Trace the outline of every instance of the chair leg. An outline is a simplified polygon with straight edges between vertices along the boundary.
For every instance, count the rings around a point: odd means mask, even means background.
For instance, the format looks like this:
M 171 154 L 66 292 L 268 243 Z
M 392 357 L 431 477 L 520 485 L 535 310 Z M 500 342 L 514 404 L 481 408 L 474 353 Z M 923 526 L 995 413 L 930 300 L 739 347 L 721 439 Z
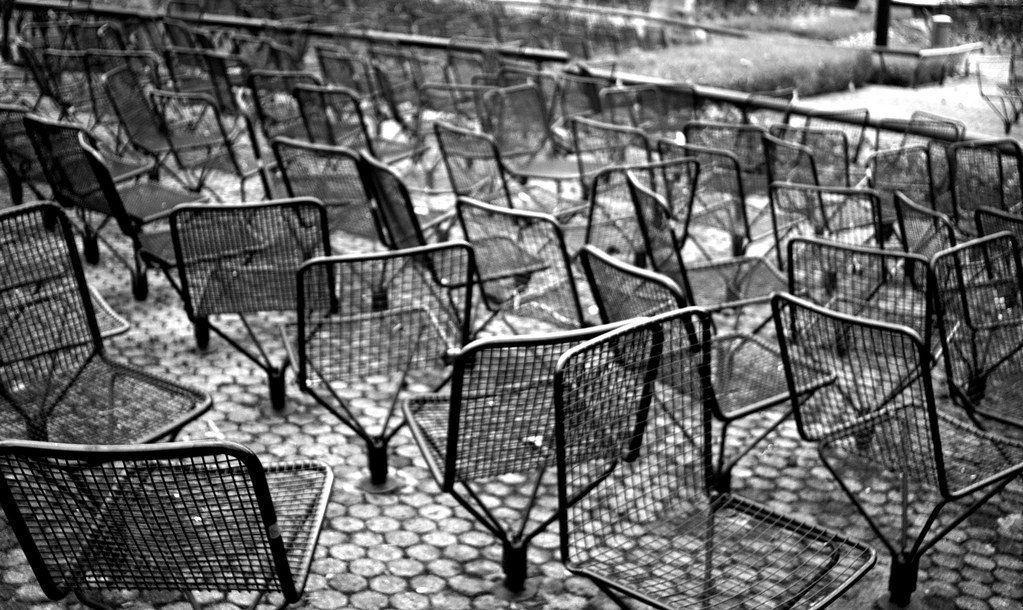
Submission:
M 513 601 L 521 601 L 532 597 L 537 591 L 536 586 L 528 582 L 528 563 L 527 558 L 528 544 L 520 541 L 503 540 L 502 545 L 502 568 L 504 575 L 504 579 L 495 595 L 500 598 Z
M 274 412 L 280 412 L 284 410 L 286 406 L 285 367 L 274 367 L 267 370 L 268 380 L 268 384 L 271 406 Z
M 200 350 L 205 351 L 208 347 L 210 336 L 210 329 L 209 318 L 205 316 L 197 316 L 193 322 L 193 332 L 197 347 Z
M 98 264 L 100 258 L 98 237 L 92 229 L 86 227 L 83 236 L 83 256 L 86 262 L 92 265 Z
M 141 269 L 137 269 L 131 273 L 131 285 L 134 298 L 138 301 L 144 301 L 147 299 L 149 290 L 148 281 L 148 277 L 144 267 Z
M 906 559 L 902 557 L 893 557 L 889 577 L 889 602 L 900 608 L 904 608 L 910 605 L 912 594 L 917 587 L 919 564 L 919 558 Z
M 366 440 L 366 451 L 369 474 L 358 482 L 358 487 L 369 494 L 384 494 L 396 491 L 406 485 L 403 481 L 391 475 L 388 460 L 389 446 L 388 437 L 378 436 Z

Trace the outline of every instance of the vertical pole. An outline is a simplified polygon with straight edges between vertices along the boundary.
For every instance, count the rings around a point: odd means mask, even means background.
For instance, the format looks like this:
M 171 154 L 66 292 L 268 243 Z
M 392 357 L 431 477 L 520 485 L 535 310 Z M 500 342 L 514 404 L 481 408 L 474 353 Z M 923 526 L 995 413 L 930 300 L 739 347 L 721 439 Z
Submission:
M 874 39 L 874 46 L 887 46 L 891 7 L 891 0 L 877 0 Z

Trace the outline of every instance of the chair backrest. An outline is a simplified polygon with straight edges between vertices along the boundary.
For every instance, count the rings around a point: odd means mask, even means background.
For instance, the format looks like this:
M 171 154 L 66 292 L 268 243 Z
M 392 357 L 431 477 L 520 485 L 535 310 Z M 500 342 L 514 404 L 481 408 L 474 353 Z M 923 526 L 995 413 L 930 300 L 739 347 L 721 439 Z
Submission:
M 122 29 L 118 24 L 108 21 L 82 21 L 74 29 L 74 42 L 79 50 L 90 50 L 99 49 L 117 51 L 123 51 L 127 49 Z
M 23 119 L 30 111 L 27 107 L 17 104 L 0 104 L 0 165 L 5 173 L 14 205 L 20 205 L 23 200 L 23 184 L 34 181 L 45 181 L 45 177 L 41 175 L 41 169 L 34 150 L 25 130 Z
M 578 252 L 580 262 L 586 276 L 589 288 L 603 324 L 625 321 L 633 318 L 651 316 L 684 307 L 686 299 L 683 290 L 667 276 L 629 264 L 614 257 L 591 245 L 586 244 Z
M 770 135 L 763 135 L 763 146 L 766 162 L 768 185 L 777 182 L 788 182 L 798 184 L 821 185 L 817 163 L 812 150 L 804 145 L 780 139 Z
M 327 206 L 332 228 L 385 243 L 382 228 L 370 195 L 363 181 L 360 166 L 360 153 L 347 147 L 313 143 L 287 138 L 274 138 L 270 143 L 276 162 L 275 169 L 280 175 L 288 197 L 313 197 Z M 336 227 L 334 215 L 341 215 L 336 220 L 344 222 Z
M 208 442 L 98 446 L 5 441 L 0 444 L 0 502 L 45 595 L 59 600 L 69 593 L 122 589 L 280 591 L 290 603 L 298 600 L 305 576 L 291 567 L 285 543 L 278 532 L 278 518 L 262 464 L 251 450 L 231 442 Z
M 303 263 L 298 273 L 297 294 L 298 310 L 297 333 L 298 347 L 297 378 L 300 385 L 361 380 L 369 376 L 420 371 L 427 369 L 444 370 L 450 358 L 469 341 L 474 281 L 474 258 L 472 248 L 463 241 L 438 244 L 381 253 L 320 257 Z
M 51 204 L 35 204 L 15 207 L 0 213 L 0 258 L 3 262 L 3 272 L 0 276 L 0 299 L 3 303 L 0 319 L 3 319 L 4 339 L 0 346 L 0 375 L 5 394 L 30 394 L 35 381 L 65 374 L 71 375 L 94 352 L 102 349 L 98 325 L 70 223 L 61 210 Z
M 584 183 L 588 184 L 596 171 L 610 165 L 630 165 L 654 162 L 654 144 L 643 131 L 636 127 L 606 123 L 579 115 L 574 115 L 569 120 L 574 150 L 578 163 L 580 176 Z
M 434 123 L 434 132 L 452 188 L 456 196 L 469 197 L 497 205 L 514 206 L 499 148 L 491 135 L 439 121 Z
M 585 324 L 573 270 L 560 224 L 550 215 L 497 206 L 466 198 L 458 198 L 455 205 L 465 237 L 475 249 L 480 283 L 484 291 L 501 311 L 546 322 L 562 328 L 578 328 Z
M 330 255 L 330 247 L 326 211 L 322 203 L 312 198 L 297 198 L 242 204 L 220 205 L 179 205 L 170 213 L 170 229 L 185 307 L 190 319 L 220 314 L 238 314 L 295 310 L 297 270 L 302 263 L 314 257 Z
M 1023 204 L 1023 148 L 1018 141 L 1010 138 L 957 142 L 948 147 L 949 173 L 953 204 L 952 219 L 961 230 L 972 230 L 973 211 L 982 206 L 1009 211 L 1018 210 Z
M 607 79 L 567 72 L 561 72 L 557 77 L 559 102 L 558 110 L 561 118 L 565 121 L 577 116 L 600 116 L 601 110 L 599 92 L 610 84 Z
M 768 184 L 767 159 L 762 138 L 767 133 L 767 129 L 761 126 L 743 123 L 731 123 L 697 120 L 686 124 L 683 130 L 685 143 L 728 151 L 738 156 L 744 179 L 744 189 L 747 195 L 758 194 L 766 194 Z
M 858 161 L 867 139 L 867 128 L 870 121 L 870 113 L 868 108 L 848 108 L 846 109 L 808 109 L 797 114 L 791 112 L 786 118 L 785 122 L 794 125 L 817 129 L 837 129 L 845 132 L 850 148 L 850 162 L 854 164 Z
M 293 92 L 309 141 L 342 146 L 375 155 L 373 143 L 362 108 L 362 101 L 358 93 L 351 89 L 335 86 L 321 86 L 302 83 L 296 86 Z
M 166 140 L 169 131 L 162 114 L 153 106 L 142 87 L 142 82 L 131 66 L 125 65 L 107 72 L 102 78 L 109 103 L 114 109 L 128 138 L 133 141 L 138 142 L 154 140 L 158 142 Z
M 646 248 L 641 228 L 637 220 L 628 186 L 628 175 L 626 167 L 608 167 L 594 175 L 593 184 L 590 190 L 586 232 L 584 239 L 585 243 L 596 247 L 616 258 L 641 266 L 649 267 L 646 257 Z
M 788 291 L 821 306 L 851 315 L 907 326 L 929 343 L 931 330 L 927 285 L 928 258 L 917 254 L 842 244 L 815 238 L 797 237 L 788 242 Z
M 673 138 L 682 133 L 685 125 L 696 118 L 696 110 L 698 103 L 695 89 L 688 85 L 680 84 L 670 85 L 642 85 L 606 87 L 600 91 L 601 107 L 605 121 L 610 123 L 631 125 L 654 137 L 660 136 Z
M 851 187 L 852 158 L 851 149 L 847 134 L 843 130 L 832 128 L 796 126 L 780 123 L 769 126 L 769 134 L 779 139 L 805 146 L 812 152 L 817 167 L 819 183 L 823 186 Z
M 602 334 L 614 327 L 598 326 L 590 328 L 551 333 L 510 336 L 494 336 L 476 340 L 465 346 L 454 358 L 450 390 L 450 406 L 447 414 L 447 447 L 440 448 L 445 462 L 441 489 L 449 492 L 456 484 L 508 474 L 536 471 L 540 466 L 554 466 L 554 368 L 563 353 L 572 347 Z
M 407 186 L 395 170 L 373 157 L 363 154 L 360 161 L 360 167 L 363 181 L 374 200 L 384 234 L 384 244 L 390 249 L 402 249 L 426 245 L 427 241 Z
M 784 252 L 785 245 L 793 232 L 785 233 L 785 225 L 798 222 L 803 225 L 802 230 L 810 232 L 815 236 L 835 241 L 853 244 L 871 244 L 882 246 L 882 230 L 879 224 L 881 207 L 879 195 L 870 189 L 843 187 L 827 187 L 800 183 L 774 182 L 769 187 L 776 246 Z
M 360 96 L 370 98 L 374 95 L 373 79 L 368 61 L 364 56 L 352 53 L 347 50 L 324 46 L 316 46 L 314 48 L 324 83 L 334 86 L 348 88 L 357 92 Z
M 298 105 L 293 93 L 299 84 L 320 85 L 320 79 L 314 74 L 308 72 L 273 70 L 251 70 L 248 79 L 248 86 L 252 94 L 253 103 L 262 131 L 267 138 L 282 136 L 289 137 L 302 137 L 305 131 Z
M 917 333 L 905 327 L 848 315 L 821 307 L 787 294 L 777 294 L 771 302 L 787 381 L 792 397 L 797 428 L 803 439 L 812 442 L 833 441 L 853 450 L 856 443 L 872 454 L 870 459 L 935 490 L 944 490 L 946 483 L 931 375 L 931 357 L 927 346 Z M 820 387 L 804 399 L 796 392 L 814 387 Z
M 870 186 L 878 192 L 881 200 L 883 221 L 890 222 L 895 216 L 895 192 L 901 192 L 917 203 L 933 208 L 935 201 L 931 171 L 930 149 L 922 145 L 876 151 L 868 159 Z
M 1007 231 L 1014 235 L 1018 242 L 1023 242 L 1023 215 L 1002 210 L 982 206 L 975 209 L 974 218 L 977 232 L 979 236 L 992 235 L 1001 231 Z
M 83 144 L 92 142 L 91 136 L 77 123 L 53 121 L 34 115 L 29 115 L 24 118 L 25 129 L 32 143 L 43 172 L 52 190 L 54 199 L 64 207 L 86 210 L 113 216 L 125 234 L 132 235 L 135 229 L 129 218 L 109 172 L 102 163 L 95 164 Z
M 1009 382 L 1015 384 L 1018 378 L 1020 352 L 1023 341 L 1023 272 L 1018 243 L 1012 234 L 1002 232 L 964 243 L 936 254 L 931 260 L 931 283 L 929 287 L 937 313 L 937 326 L 943 346 L 947 378 L 954 397 L 966 403 L 970 412 L 979 405 L 986 410 L 1008 414 L 1011 420 L 1019 422 L 1018 404 L 995 404 L 998 400 L 984 401 L 986 394 L 996 394 L 999 385 Z
M 486 124 L 489 128 L 503 154 L 508 157 L 538 152 L 552 146 L 553 140 L 549 115 L 539 85 L 532 83 L 491 90 L 485 94 L 483 106 L 487 117 Z
M 482 110 L 483 96 L 495 87 L 487 85 L 469 84 L 426 83 L 420 89 L 419 94 L 423 112 L 435 115 L 431 120 L 435 121 L 441 120 L 471 128 L 478 128 L 482 123 Z
M 928 258 L 940 251 L 955 246 L 958 240 L 955 226 L 947 216 L 928 207 L 915 202 L 901 192 L 896 192 L 894 200 L 897 219 L 898 235 L 903 250 L 920 254 Z

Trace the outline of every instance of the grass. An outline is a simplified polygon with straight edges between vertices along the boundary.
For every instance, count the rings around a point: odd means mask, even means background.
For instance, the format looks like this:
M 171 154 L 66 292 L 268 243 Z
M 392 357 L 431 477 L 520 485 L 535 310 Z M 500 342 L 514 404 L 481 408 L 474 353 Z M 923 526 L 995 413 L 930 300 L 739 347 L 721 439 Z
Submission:
M 791 36 L 762 34 L 743 39 L 714 36 L 704 44 L 631 54 L 619 57 L 616 63 L 619 71 L 655 76 L 671 80 L 752 92 L 794 88 L 802 96 L 845 90 L 852 86 L 861 87 L 871 74 L 871 53 L 866 50 L 811 43 Z

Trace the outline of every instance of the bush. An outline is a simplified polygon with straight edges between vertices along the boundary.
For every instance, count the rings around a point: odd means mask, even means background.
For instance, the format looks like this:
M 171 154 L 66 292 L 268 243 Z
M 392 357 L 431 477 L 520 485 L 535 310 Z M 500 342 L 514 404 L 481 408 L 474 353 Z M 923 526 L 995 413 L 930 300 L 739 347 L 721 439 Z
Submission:
M 743 39 L 715 37 L 705 44 L 657 51 L 629 54 L 618 58 L 617 67 L 620 71 L 659 77 L 675 81 L 753 92 L 795 88 L 801 97 L 848 89 L 850 85 L 861 87 L 870 76 L 872 58 L 869 50 L 817 45 L 789 37 L 762 35 Z

